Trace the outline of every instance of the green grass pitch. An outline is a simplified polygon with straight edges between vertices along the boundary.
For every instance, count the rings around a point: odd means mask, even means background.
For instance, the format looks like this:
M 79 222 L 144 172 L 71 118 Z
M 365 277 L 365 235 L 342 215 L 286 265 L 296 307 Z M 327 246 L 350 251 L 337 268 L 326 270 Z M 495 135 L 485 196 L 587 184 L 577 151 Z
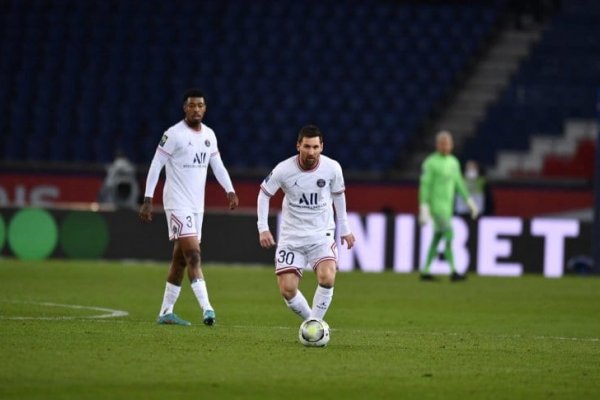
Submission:
M 272 268 L 233 266 L 204 266 L 211 299 L 219 317 L 216 327 L 202 326 L 199 308 L 187 281 L 175 309 L 181 317 L 192 321 L 192 327 L 160 326 L 154 323 L 163 294 L 166 264 L 61 261 L 29 262 L 0 259 L 0 399 L 310 399 L 473 399 L 600 399 L 600 279 L 576 277 L 551 280 L 536 276 L 517 278 L 487 278 L 471 276 L 467 282 L 419 282 L 416 275 L 339 273 L 333 303 L 326 318 L 333 330 L 328 348 L 304 348 L 297 340 L 298 318 L 288 311 L 278 293 Z M 315 285 L 314 274 L 307 272 L 302 283 L 303 292 L 311 301 Z M 127 317 L 91 318 L 111 311 L 71 307 L 80 306 L 127 311 Z

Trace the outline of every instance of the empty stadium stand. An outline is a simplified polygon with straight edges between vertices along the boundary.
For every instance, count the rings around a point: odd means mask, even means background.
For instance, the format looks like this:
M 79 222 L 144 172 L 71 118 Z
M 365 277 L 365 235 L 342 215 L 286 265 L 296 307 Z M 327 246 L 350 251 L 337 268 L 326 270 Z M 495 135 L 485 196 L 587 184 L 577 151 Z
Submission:
M 274 162 L 294 153 L 295 134 L 306 122 L 320 124 L 326 136 L 326 152 L 339 160 L 347 170 L 382 171 L 393 168 L 402 147 L 455 86 L 500 20 L 506 1 L 430 3 L 381 1 L 253 1 L 231 0 L 212 1 L 52 0 L 1 0 L 0 29 L 0 106 L 4 113 L 0 121 L 0 157 L 4 162 L 16 160 L 97 163 L 108 163 L 119 148 L 135 163 L 148 164 L 163 130 L 181 118 L 181 95 L 187 87 L 202 87 L 206 92 L 208 111 L 205 122 L 216 130 L 225 162 L 234 170 L 260 170 L 272 167 Z M 529 83 L 524 72 L 481 128 L 483 138 L 509 128 L 492 122 L 510 112 L 519 117 L 509 104 L 523 97 L 528 105 L 532 98 L 546 99 L 544 82 Z M 569 99 L 567 110 L 580 110 L 588 96 L 568 85 L 554 89 L 558 99 Z M 540 116 L 537 120 L 552 129 L 559 120 L 559 112 L 546 119 L 544 108 L 521 114 Z M 537 50 L 535 59 L 525 71 L 533 71 L 540 63 L 547 65 L 549 45 Z M 552 79 L 552 72 L 563 67 L 562 61 L 548 65 L 542 76 Z M 564 66 L 576 70 L 578 62 L 564 60 Z M 555 28 L 571 23 L 567 19 Z
M 600 83 L 600 3 L 590 0 L 562 1 L 562 9 L 552 20 L 540 40 L 496 103 L 489 110 L 486 117 L 477 130 L 477 135 L 466 144 L 463 159 L 477 159 L 487 166 L 497 165 L 497 153 L 508 153 L 509 159 L 515 160 L 514 173 L 508 175 L 531 175 L 555 177 L 591 178 L 593 174 L 593 146 L 589 143 L 582 144 L 574 155 L 551 155 L 545 160 L 533 159 L 536 168 L 524 167 L 519 157 L 512 157 L 511 153 L 528 151 L 534 135 L 554 136 L 558 139 L 564 133 L 567 120 L 574 119 L 595 121 L 596 94 Z M 511 170 L 504 159 L 500 171 Z

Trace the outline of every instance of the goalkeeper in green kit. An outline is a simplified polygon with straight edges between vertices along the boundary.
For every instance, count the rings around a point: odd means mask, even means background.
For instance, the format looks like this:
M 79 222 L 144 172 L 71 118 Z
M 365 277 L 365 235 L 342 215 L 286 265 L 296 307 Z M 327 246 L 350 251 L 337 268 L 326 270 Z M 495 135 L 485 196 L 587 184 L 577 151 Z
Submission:
M 457 273 L 455 268 L 452 247 L 453 231 L 451 223 L 454 207 L 455 191 L 457 190 L 466 202 L 470 210 L 471 216 L 474 220 L 479 214 L 478 207 L 469 195 L 464 183 L 458 159 L 452 155 L 453 143 L 452 135 L 446 131 L 442 131 L 436 135 L 436 152 L 428 156 L 423 163 L 419 192 L 419 224 L 423 225 L 433 221 L 434 227 L 433 239 L 429 247 L 425 264 L 421 270 L 421 280 L 435 280 L 429 272 L 432 261 L 437 254 L 437 250 L 440 240 L 445 239 L 445 258 L 450 266 L 451 271 L 450 280 L 455 281 L 464 280 L 465 276 Z

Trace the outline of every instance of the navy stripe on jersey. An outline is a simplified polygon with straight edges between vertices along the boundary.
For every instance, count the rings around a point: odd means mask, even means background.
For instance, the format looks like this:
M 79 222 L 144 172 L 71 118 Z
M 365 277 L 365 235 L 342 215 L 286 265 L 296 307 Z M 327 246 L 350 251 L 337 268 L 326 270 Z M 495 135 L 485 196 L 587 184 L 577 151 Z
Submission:
M 273 194 L 269 193 L 262 184 L 260 187 L 260 188 L 264 194 L 268 196 L 269 197 L 273 197 Z

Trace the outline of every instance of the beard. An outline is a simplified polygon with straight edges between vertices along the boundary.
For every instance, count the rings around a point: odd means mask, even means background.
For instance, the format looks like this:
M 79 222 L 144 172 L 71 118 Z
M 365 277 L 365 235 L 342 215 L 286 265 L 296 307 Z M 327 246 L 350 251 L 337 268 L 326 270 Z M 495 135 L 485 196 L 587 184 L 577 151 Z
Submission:
M 190 118 L 186 118 L 185 120 L 188 125 L 189 126 L 193 128 L 197 128 L 200 126 L 202 119 L 202 117 L 194 117 Z

